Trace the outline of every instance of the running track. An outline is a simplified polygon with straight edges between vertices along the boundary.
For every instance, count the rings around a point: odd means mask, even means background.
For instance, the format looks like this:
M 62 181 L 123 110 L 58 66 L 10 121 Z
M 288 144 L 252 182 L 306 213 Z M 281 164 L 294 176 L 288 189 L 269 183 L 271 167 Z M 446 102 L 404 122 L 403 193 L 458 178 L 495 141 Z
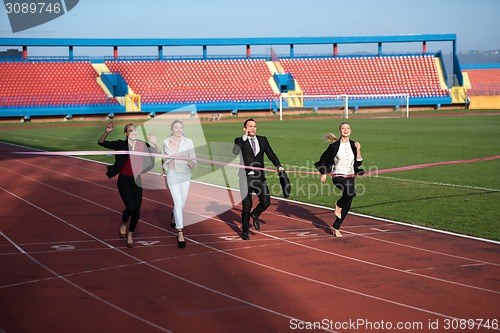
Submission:
M 177 249 L 174 231 L 169 225 L 171 202 L 165 190 L 145 190 L 141 220 L 135 236 L 135 247 L 129 250 L 118 236 L 122 204 L 116 189 L 115 179 L 107 180 L 102 164 L 70 157 L 13 155 L 20 147 L 0 144 L 0 333 L 37 332 L 286 332 L 315 331 L 350 332 L 498 332 L 500 315 L 500 245 L 351 214 L 343 227 L 344 239 L 334 238 L 328 228 L 333 216 L 329 209 L 276 199 L 264 214 L 261 232 L 254 231 L 249 242 L 239 238 L 240 206 L 212 218 L 207 203 L 224 205 L 228 202 L 216 202 L 221 189 L 192 182 L 187 215 L 207 211 L 207 219 L 184 229 L 188 240 L 187 249 Z M 471 319 L 477 324 L 471 329 L 457 319 Z

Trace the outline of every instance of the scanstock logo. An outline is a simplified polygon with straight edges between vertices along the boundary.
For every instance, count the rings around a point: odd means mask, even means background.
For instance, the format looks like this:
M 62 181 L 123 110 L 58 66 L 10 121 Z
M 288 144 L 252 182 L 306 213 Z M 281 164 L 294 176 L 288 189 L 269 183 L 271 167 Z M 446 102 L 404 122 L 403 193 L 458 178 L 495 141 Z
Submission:
M 63 15 L 73 9 L 78 4 L 79 0 L 3 0 L 13 34 L 51 21 Z

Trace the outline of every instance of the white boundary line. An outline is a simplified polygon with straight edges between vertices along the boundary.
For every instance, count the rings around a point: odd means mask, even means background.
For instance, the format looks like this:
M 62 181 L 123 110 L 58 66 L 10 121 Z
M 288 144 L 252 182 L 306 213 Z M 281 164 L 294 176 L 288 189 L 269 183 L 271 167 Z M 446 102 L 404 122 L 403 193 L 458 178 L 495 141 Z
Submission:
M 286 271 L 264 264 L 255 262 L 226 251 L 195 241 L 192 241 L 215 252 L 230 256 L 270 270 L 276 271 L 283 274 L 347 292 L 395 305 L 445 318 L 454 319 L 459 319 L 459 318 L 433 311 L 398 302 L 335 285 Z M 74 226 L 42 208 L 35 205 L 0 187 L 3 190 L 62 222 L 67 225 L 80 231 L 99 242 L 118 251 L 119 252 L 143 264 L 186 282 L 204 289 L 243 303 L 262 310 L 290 319 L 297 319 L 270 309 L 265 308 L 255 304 L 224 293 L 205 286 L 163 270 L 152 264 L 122 251 L 114 247 L 94 236 Z M 19 174 L 21 176 L 59 191 L 107 209 L 116 213 L 120 214 L 120 212 L 101 205 L 79 196 Z M 259 233 L 266 236 L 291 244 L 296 245 L 331 255 L 337 255 L 328 251 L 322 250 L 278 237 Z M 430 277 L 418 274 L 392 268 L 345 256 L 340 255 L 340 257 L 361 262 L 362 263 L 375 265 L 379 267 L 392 269 L 403 273 L 407 273 L 426 278 Z M 224 223 L 224 221 L 208 216 L 205 217 Z M 434 279 L 443 282 L 453 282 L 440 279 Z M 140 221 L 151 226 L 148 222 L 142 220 Z M 481 288 L 476 288 L 485 291 L 491 291 Z M 55 273 L 57 277 L 63 278 Z M 159 230 L 164 228 L 157 227 Z M 103 301 L 107 304 L 109 302 Z M 96 296 L 95 298 L 100 299 Z
M 61 218 L 5 189 L 0 186 L 1 190 L 41 211 L 46 214 L 86 235 L 107 247 L 111 248 L 124 255 L 135 260 L 140 264 L 143 264 L 151 268 L 195 286 L 214 293 L 227 298 L 276 315 L 290 320 L 294 319 L 298 319 L 285 314 L 259 305 L 214 289 L 185 278 L 160 268 L 152 264 L 125 252 L 71 224 Z M 82 288 L 78 285 L 72 282 L 35 259 L 4 234 L 0 232 L 1 235 L 23 254 L 40 266 L 48 271 L 56 277 L 60 278 L 74 287 L 102 302 L 128 315 L 163 331 L 170 332 L 157 325 L 123 309 L 101 298 Z M 79 196 L 52 186 L 29 177 L 12 171 L 13 170 L 6 170 L 32 181 L 38 183 L 92 204 L 96 205 L 114 212 L 115 213 L 122 214 L 115 210 Z M 193 241 L 198 244 L 214 250 L 220 253 L 225 253 L 224 251 Z M 167 232 L 164 228 L 153 225 L 145 221 L 141 220 L 145 224 L 152 226 Z M 243 258 L 230 254 L 236 258 L 243 259 Z M 325 330 L 329 332 L 337 332 L 330 330 Z M 71 178 L 79 179 L 76 176 Z M 54 171 L 43 168 L 48 171 Z
M 458 237 L 466 238 L 495 244 L 500 245 L 500 241 L 491 240 L 478 237 L 460 234 L 449 231 L 442 230 L 436 229 L 429 227 L 420 226 L 408 223 L 391 220 L 359 213 L 349 212 L 349 214 L 370 219 L 396 224 L 403 225 L 408 227 L 430 231 L 438 233 L 441 233 Z M 290 199 L 286 199 L 281 197 L 271 196 L 274 199 L 303 205 L 332 211 L 334 210 L 333 208 L 305 202 L 298 201 Z M 195 181 L 191 181 L 204 185 L 211 186 L 227 190 L 228 188 L 218 185 L 211 184 Z M 230 189 L 230 190 L 239 192 L 239 190 L 234 189 Z
M 350 212 L 348 213 L 353 215 L 386 222 L 403 225 L 409 227 L 455 236 L 500 245 L 500 241 L 491 240 L 479 237 L 460 234 L 454 232 L 426 227 L 408 223 L 377 217 L 359 213 Z M 299 201 L 273 196 L 270 196 L 276 200 L 280 200 L 293 203 L 296 203 L 312 207 L 320 208 L 333 211 L 332 207 L 328 207 Z M 191 182 L 214 187 L 239 192 L 239 190 L 225 187 L 218 185 L 201 182 L 193 180 Z M 106 163 L 85 158 L 72 156 L 68 156 L 68 157 L 101 164 L 106 164 Z M 0 142 L 2 144 L 4 144 L 22 148 L 40 151 L 44 151 L 42 150 L 23 146 L 4 142 Z M 490 191 L 498 191 L 500 190 L 463 186 L 465 188 L 469 188 Z M 435 184 L 437 185 L 441 185 L 463 187 L 462 185 L 444 184 Z M 394 178 L 394 180 L 407 181 L 403 179 Z M 159 175 L 158 173 L 149 172 L 150 174 Z M 384 177 L 390 179 L 392 177 Z
M 61 275 L 49 267 L 37 260 L 1 231 L 0 230 L 0 235 L 17 249 L 25 256 L 34 263 L 47 271 L 55 277 L 60 279 L 74 288 L 96 300 L 103 303 L 120 312 L 164 332 L 172 332 L 154 323 L 132 313 L 104 299 L 89 291 L 65 277 Z M 112 246 L 101 241 L 97 238 L 81 229 L 78 228 L 68 223 L 64 220 L 40 207 L 37 206 L 28 201 L 1 187 L 0 188 L 1 190 L 30 205 L 48 215 L 66 224 L 88 236 L 98 241 L 108 247 L 112 247 Z M 117 249 L 117 251 L 123 252 L 122 251 Z
M 421 181 L 401 178 L 393 177 L 381 176 L 377 176 L 377 178 L 385 179 L 403 182 L 422 184 L 427 185 L 431 185 L 447 187 L 470 189 L 485 191 L 490 192 L 500 192 L 500 189 L 487 188 L 467 185 L 463 185 L 447 183 L 433 182 Z
M 199 242 L 193 241 L 196 243 L 220 253 L 224 254 L 273 270 L 296 277 L 342 290 L 367 297 L 376 299 L 390 303 L 436 315 L 443 316 L 441 317 L 456 319 L 454 317 L 415 307 L 368 294 L 345 288 L 333 285 L 303 276 L 281 270 L 264 264 L 256 263 L 252 261 L 207 245 Z M 449 283 L 455 284 L 480 290 L 497 293 L 496 291 L 462 284 L 451 281 L 444 280 L 393 268 L 386 266 L 352 258 L 345 256 L 340 256 L 342 257 L 360 262 L 394 270 L 405 273 Z M 234 299 L 241 300 L 237 298 L 201 285 L 193 281 L 185 279 L 169 272 L 164 273 L 178 278 L 184 281 L 203 288 L 228 297 Z M 95 202 L 44 183 L 23 175 L 17 174 L 23 177 L 42 184 L 46 186 L 97 205 L 104 207 Z M 262 234 L 275 239 L 311 249 L 317 251 L 319 250 L 296 242 L 288 241 L 282 238 L 268 235 L 261 233 Z M 296 319 L 286 315 L 272 311 L 274 310 L 267 309 L 246 301 L 240 300 L 244 303 L 285 317 L 291 319 Z M 160 271 L 164 271 L 162 269 L 143 261 L 122 251 L 117 249 L 120 252 Z M 55 217 L 59 220 L 72 227 L 81 230 L 41 208 L 34 206 Z M 89 234 L 87 235 L 108 246 L 112 246 L 101 240 Z M 208 216 L 204 217 L 216 220 L 220 222 L 225 223 L 224 221 Z M 328 251 L 320 250 L 331 255 L 338 255 Z M 37 166 L 42 169 L 53 172 L 54 171 Z M 18 198 L 32 205 L 34 205 L 19 197 Z M 107 209 L 119 213 L 115 210 L 105 207 Z M 143 222 L 151 226 L 152 225 L 144 220 Z M 163 228 L 155 226 L 156 228 L 166 230 Z M 69 176 L 73 178 L 78 179 L 77 177 Z M 291 203 L 296 201 L 289 200 Z M 315 206 L 318 207 L 325 208 L 320 206 Z
M 124 255 L 137 261 L 138 264 L 142 264 L 175 278 L 192 285 L 249 306 L 290 320 L 295 319 L 299 319 L 259 305 L 211 288 L 160 268 L 139 258 L 125 252 L 74 226 L 63 219 L 28 201 L 1 187 L 0 188 L 3 191 L 30 205 L 48 215 L 94 239 L 105 246 L 112 248 Z M 32 261 L 52 274 L 56 277 L 61 279 L 77 289 L 92 297 L 97 300 L 102 302 L 119 311 L 143 322 L 164 332 L 171 332 L 154 323 L 125 310 L 118 306 L 90 292 L 56 272 L 47 266 L 35 259 L 9 238 L 0 231 L 0 235 L 3 237 Z M 217 252 L 232 256 L 238 259 L 244 260 L 254 264 L 257 264 L 251 261 L 198 242 L 195 242 Z M 68 192 L 70 194 L 78 198 L 83 199 L 88 202 L 96 204 L 96 203 Z M 270 266 L 262 265 L 262 266 L 279 271 L 281 271 Z M 140 221 L 151 226 L 148 222 L 142 220 Z M 325 331 L 337 333 L 336 331 L 330 330 Z M 450 316 L 445 316 L 448 318 L 455 318 Z M 116 213 L 120 212 L 109 209 Z M 66 191 L 59 190 L 65 193 Z M 298 275 L 296 277 L 302 277 Z M 41 184 L 48 185 L 43 183 Z
M 162 269 L 125 252 L 74 226 L 63 219 L 28 201 L 1 187 L 0 189 L 26 203 L 56 219 L 70 227 L 82 232 L 93 239 L 106 246 L 114 249 L 120 253 L 135 260 L 140 263 L 171 276 L 193 285 L 251 306 L 289 319 L 298 319 L 275 311 L 210 288 Z M 230 256 L 264 268 L 297 278 L 336 289 L 355 294 L 387 303 L 449 319 L 459 319 L 459 318 L 433 311 L 394 301 L 380 297 L 368 294 L 351 289 L 338 286 L 304 276 L 282 270 L 271 266 L 256 262 L 196 241 L 194 242 L 215 252 Z M 62 279 L 81 291 L 90 295 L 94 298 L 101 301 L 128 315 L 128 312 L 80 287 L 46 266 L 36 260 L 23 250 L 25 255 L 55 276 Z M 75 197 L 102 207 L 101 205 L 79 196 L 24 176 L 26 178 Z M 338 255 L 333 253 L 323 250 L 306 246 L 296 242 L 288 241 L 282 238 L 265 235 L 269 237 L 292 244 L 302 246 L 317 251 L 332 255 Z M 149 324 L 156 325 L 145 320 L 131 313 L 133 317 Z M 8 238 L 5 238 L 17 248 L 18 246 Z M 213 219 L 223 223 L 224 221 L 207 216 L 207 218 Z M 355 260 L 364 263 L 370 264 L 371 263 L 361 260 Z M 383 265 L 376 265 L 384 268 L 388 268 Z M 353 259 L 346 256 L 340 256 L 349 259 Z M 397 270 L 404 273 L 409 273 L 402 270 Z M 116 213 L 120 212 L 107 208 Z M 147 221 L 140 221 L 149 225 Z M 421 275 L 423 278 L 428 276 Z

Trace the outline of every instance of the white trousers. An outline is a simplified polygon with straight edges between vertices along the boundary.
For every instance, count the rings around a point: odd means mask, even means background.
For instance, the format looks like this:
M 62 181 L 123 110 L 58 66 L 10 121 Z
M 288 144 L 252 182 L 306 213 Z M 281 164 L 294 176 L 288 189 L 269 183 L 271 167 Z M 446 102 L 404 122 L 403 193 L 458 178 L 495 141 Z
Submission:
M 184 225 L 183 222 L 183 209 L 186 203 L 188 195 L 190 184 L 191 177 L 191 173 L 178 173 L 172 169 L 168 169 L 166 177 L 168 187 L 172 196 L 173 201 L 174 205 L 173 212 L 177 229 L 182 229 Z

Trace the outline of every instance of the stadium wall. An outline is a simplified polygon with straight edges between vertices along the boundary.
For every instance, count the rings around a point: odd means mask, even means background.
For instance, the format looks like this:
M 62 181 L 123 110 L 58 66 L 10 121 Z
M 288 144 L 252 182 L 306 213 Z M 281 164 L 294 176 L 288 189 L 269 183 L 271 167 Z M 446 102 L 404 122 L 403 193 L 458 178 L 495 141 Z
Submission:
M 339 46 L 347 44 L 377 44 L 377 53 L 372 56 L 380 57 L 384 56 L 383 45 L 389 43 L 422 43 L 422 54 L 426 54 L 427 42 L 450 42 L 456 59 L 456 34 L 427 34 L 425 35 L 415 35 L 348 37 L 302 37 L 280 38 L 244 38 L 200 39 L 48 39 L 18 38 L 0 38 L 0 46 L 15 47 L 22 48 L 22 58 L 5 58 L 1 61 L 89 61 L 93 63 L 101 63 L 107 60 L 127 60 L 134 61 L 148 59 L 152 60 L 173 59 L 203 59 L 218 58 L 229 59 L 235 56 L 209 56 L 209 49 L 213 47 L 228 46 L 245 46 L 245 53 L 235 58 L 265 58 L 270 61 L 271 53 L 264 55 L 252 54 L 252 49 L 257 46 L 284 46 L 289 48 L 289 54 L 284 56 L 292 58 L 300 57 L 295 52 L 295 45 L 318 45 L 327 44 L 332 46 L 332 53 L 323 57 L 338 57 Z M 23 117 L 27 119 L 33 116 L 43 116 L 52 115 L 70 118 L 74 115 L 97 114 L 112 115 L 125 112 L 125 108 L 120 105 L 108 105 L 110 106 L 46 107 L 36 107 L 0 108 L 0 117 Z M 266 110 L 277 111 L 277 100 L 271 100 L 267 102 L 215 102 L 196 105 L 198 112 L 225 110 Z M 31 47 L 68 47 L 68 57 L 30 57 L 30 51 Z M 74 49 L 81 47 L 93 47 L 112 48 L 113 56 L 108 58 L 104 57 L 94 58 L 90 56 L 82 57 L 74 57 Z M 128 57 L 120 55 L 120 48 L 137 47 L 152 47 L 157 47 L 157 54 L 138 57 Z M 191 104 L 192 103 L 180 104 L 143 105 L 141 112 L 153 115 L 163 112 L 168 112 Z M 410 104 L 419 106 L 428 105 L 438 106 L 452 103 L 451 98 L 444 97 L 436 98 L 423 98 L 411 98 Z M 175 57 L 168 54 L 169 47 L 197 47 L 201 49 L 201 55 L 195 56 L 181 56 Z M 456 60 L 453 65 L 452 72 L 461 78 L 460 65 Z M 367 101 L 360 101 L 356 107 L 376 106 Z

